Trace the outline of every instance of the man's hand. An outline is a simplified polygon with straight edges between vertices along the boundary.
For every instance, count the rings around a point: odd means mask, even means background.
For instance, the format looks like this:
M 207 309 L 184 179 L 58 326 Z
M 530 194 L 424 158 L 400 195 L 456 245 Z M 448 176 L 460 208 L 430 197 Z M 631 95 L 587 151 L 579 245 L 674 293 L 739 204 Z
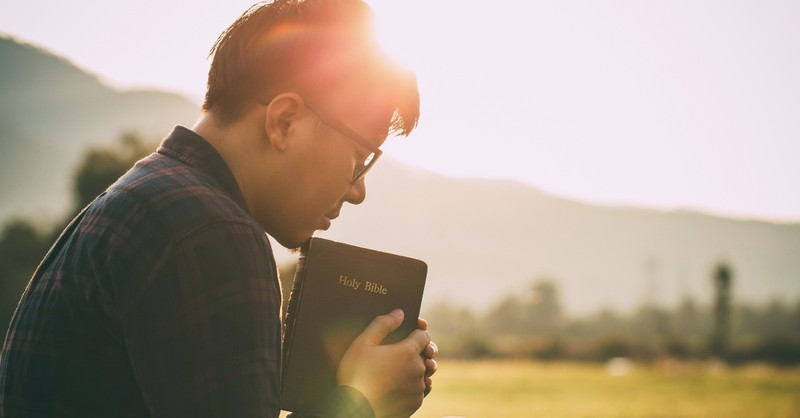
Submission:
M 422 353 L 421 353 L 424 359 L 426 370 L 424 381 L 425 381 L 425 390 L 424 395 L 426 396 L 432 391 L 432 381 L 431 376 L 436 372 L 438 365 L 434 359 L 438 352 L 438 346 L 431 340 L 425 348 Z M 422 318 L 418 318 L 418 328 L 427 331 L 428 327 L 428 324 L 426 320 Z
M 431 387 L 430 375 L 436 370 L 436 363 L 432 359 L 436 351 L 435 345 L 431 345 L 431 341 L 426 322 L 420 320 L 421 327 L 400 342 L 389 345 L 380 345 L 389 333 L 398 328 L 402 322 L 404 314 L 398 309 L 389 314 L 378 316 L 352 344 L 342 358 L 337 374 L 339 384 L 350 386 L 360 391 L 370 402 L 377 418 L 408 417 L 421 406 L 424 396 Z

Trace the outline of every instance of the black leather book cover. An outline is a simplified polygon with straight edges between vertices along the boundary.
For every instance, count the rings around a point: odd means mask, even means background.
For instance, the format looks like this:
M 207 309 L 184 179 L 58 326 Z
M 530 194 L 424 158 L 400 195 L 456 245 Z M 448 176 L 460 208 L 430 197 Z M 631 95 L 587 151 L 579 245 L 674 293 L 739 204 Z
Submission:
M 384 345 L 400 341 L 416 328 L 428 266 L 420 260 L 314 237 L 304 245 L 299 262 L 286 316 L 282 365 L 282 409 L 295 412 L 311 412 L 336 385 L 336 369 L 341 358 L 351 343 L 375 317 L 399 308 L 405 313 L 403 324 L 384 340 Z

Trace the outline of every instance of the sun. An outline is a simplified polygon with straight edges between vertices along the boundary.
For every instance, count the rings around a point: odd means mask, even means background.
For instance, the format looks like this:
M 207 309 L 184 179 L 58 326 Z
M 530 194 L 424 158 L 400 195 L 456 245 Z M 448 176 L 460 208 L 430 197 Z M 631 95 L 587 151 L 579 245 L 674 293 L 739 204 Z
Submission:
M 375 12 L 374 36 L 384 54 L 397 65 L 414 70 L 419 58 L 419 40 L 424 38 L 423 28 L 418 26 L 412 27 L 409 23 L 414 21 L 418 16 L 420 2 L 413 0 L 398 1 L 372 0 L 368 2 Z

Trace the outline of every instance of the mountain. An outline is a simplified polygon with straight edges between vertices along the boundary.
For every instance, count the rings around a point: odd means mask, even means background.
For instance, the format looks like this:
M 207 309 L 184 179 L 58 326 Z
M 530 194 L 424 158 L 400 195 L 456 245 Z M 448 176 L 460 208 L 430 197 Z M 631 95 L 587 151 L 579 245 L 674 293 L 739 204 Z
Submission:
M 421 258 L 429 263 L 429 275 L 424 306 L 443 299 L 480 309 L 490 307 L 504 297 L 527 292 L 536 279 L 556 279 L 563 304 L 571 313 L 589 313 L 605 306 L 629 311 L 645 301 L 671 305 L 687 295 L 704 304 L 710 303 L 713 291 L 712 273 L 719 263 L 726 263 L 733 271 L 733 296 L 735 300 L 762 303 L 778 297 L 792 304 L 800 298 L 800 225 L 728 219 L 688 211 L 666 212 L 643 209 L 595 206 L 551 196 L 527 185 L 506 181 L 449 178 L 383 161 L 370 172 L 367 201 L 358 207 L 346 207 L 331 229 L 320 236 Z
M 40 215 L 60 217 L 70 205 L 70 192 L 72 173 L 87 147 L 113 143 L 125 132 L 135 132 L 154 142 L 165 136 L 175 124 L 192 124 L 198 113 L 198 105 L 179 95 L 157 91 L 121 91 L 104 84 L 95 76 L 77 67 L 65 59 L 31 45 L 22 43 L 7 37 L 0 37 L 0 117 L 0 217 Z
M 429 263 L 429 276 L 423 308 L 442 299 L 480 309 L 488 308 L 506 296 L 527 292 L 535 280 L 549 278 L 557 281 L 563 303 L 569 312 L 587 313 L 604 306 L 628 310 L 645 300 L 669 304 L 688 294 L 701 303 L 709 303 L 712 293 L 711 272 L 722 261 L 732 268 L 734 299 L 762 303 L 778 296 L 791 303 L 800 298 L 800 224 L 783 224 L 721 218 L 687 211 L 666 212 L 644 209 L 590 205 L 550 195 L 528 185 L 514 182 L 445 177 L 384 159 L 368 175 L 368 198 L 362 206 L 346 206 L 332 228 L 320 236 L 419 258 Z M 72 171 L 87 147 L 114 141 L 122 131 L 133 130 L 160 139 L 177 123 L 192 124 L 198 107 L 179 95 L 152 91 L 119 91 L 101 83 L 98 78 L 41 49 L 0 37 L 0 147 L 0 223 L 13 212 L 24 216 L 45 211 L 61 216 L 67 208 Z M 288 263 L 295 256 L 279 250 L 279 262 Z

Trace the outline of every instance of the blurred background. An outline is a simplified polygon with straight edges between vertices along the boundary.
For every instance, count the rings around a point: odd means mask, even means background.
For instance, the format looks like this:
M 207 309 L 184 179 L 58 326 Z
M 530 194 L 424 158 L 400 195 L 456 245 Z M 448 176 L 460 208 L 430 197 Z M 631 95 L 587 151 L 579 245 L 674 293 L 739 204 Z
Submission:
M 417 73 L 422 97 L 422 119 L 410 138 L 388 140 L 384 157 L 367 178 L 368 200 L 358 207 L 347 207 L 332 228 L 320 236 L 419 258 L 429 263 L 429 275 L 422 310 L 442 351 L 436 390 L 416 416 L 708 416 L 797 416 L 800 412 L 800 168 L 800 2 L 699 0 L 691 2 L 591 1 L 374 1 L 377 36 L 391 56 Z M 204 91 L 209 49 L 221 31 L 252 4 L 245 1 L 38 2 L 12 1 L 0 3 L 0 327 L 3 333 L 24 286 L 56 235 L 77 211 L 155 146 L 176 124 L 193 125 Z M 290 288 L 295 258 L 276 245 L 285 290 Z

